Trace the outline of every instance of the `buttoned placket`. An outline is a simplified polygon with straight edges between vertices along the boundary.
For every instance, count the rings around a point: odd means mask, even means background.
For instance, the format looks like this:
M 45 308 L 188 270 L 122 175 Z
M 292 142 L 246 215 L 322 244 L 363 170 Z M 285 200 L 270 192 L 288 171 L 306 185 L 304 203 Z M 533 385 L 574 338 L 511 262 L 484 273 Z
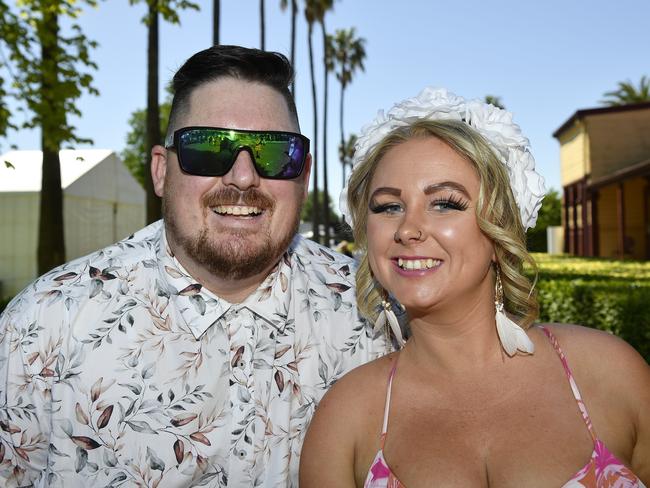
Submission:
M 244 479 L 251 473 L 251 465 L 254 460 L 254 451 L 253 444 L 255 436 L 255 384 L 253 372 L 254 349 L 255 343 L 255 321 L 252 313 L 245 307 L 232 306 L 226 315 L 226 326 L 229 343 L 229 361 L 230 367 L 229 396 L 232 415 L 231 424 L 231 446 L 228 471 L 230 475 L 229 486 L 250 486 L 250 479 Z

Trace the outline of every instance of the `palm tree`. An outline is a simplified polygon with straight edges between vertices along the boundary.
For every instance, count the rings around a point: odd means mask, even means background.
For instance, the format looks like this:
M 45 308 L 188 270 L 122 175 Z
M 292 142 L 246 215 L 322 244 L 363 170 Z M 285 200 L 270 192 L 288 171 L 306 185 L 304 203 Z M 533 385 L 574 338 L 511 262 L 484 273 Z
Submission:
M 297 5 L 297 0 L 291 0 L 291 16 L 292 14 L 291 23 L 291 46 L 290 59 L 291 63 L 295 68 L 295 43 L 296 23 L 298 6 Z M 281 0 L 280 6 L 283 11 L 287 8 L 288 4 L 288 0 Z M 295 99 L 295 80 L 292 80 L 291 91 Z
M 328 175 L 327 138 L 328 130 L 328 87 L 329 73 L 334 70 L 334 58 L 333 47 L 328 42 L 328 37 L 325 24 L 325 16 L 327 12 L 333 8 L 333 0 L 320 0 L 318 3 L 318 19 L 321 26 L 323 47 L 323 75 L 324 79 L 323 92 L 323 136 L 322 147 L 323 151 L 322 155 L 323 179 L 323 190 L 325 197 L 323 203 L 324 226 L 325 234 L 324 236 L 325 244 L 329 246 L 330 236 L 330 221 L 328 209 L 329 208 Z
M 314 237 L 317 242 L 320 242 L 320 235 L 319 231 L 320 217 L 318 189 L 318 160 L 317 156 L 318 152 L 318 124 L 316 87 L 314 69 L 313 42 L 312 44 L 313 24 L 316 22 L 320 23 L 323 31 L 323 39 L 325 42 L 326 32 L 324 22 L 325 13 L 333 7 L 333 0 L 306 0 L 304 12 L 308 25 L 308 41 L 311 77 L 314 120 L 314 140 L 313 163 L 314 182 L 313 229 Z M 326 163 L 326 158 L 323 159 L 324 166 Z M 327 70 L 325 70 L 325 77 L 327 76 Z M 327 84 L 327 77 L 325 81 Z
M 320 235 L 319 231 L 320 223 L 320 217 L 319 219 L 320 210 L 318 194 L 318 114 L 316 84 L 315 80 L 314 65 L 313 45 L 312 41 L 313 25 L 317 18 L 317 4 L 319 0 L 306 0 L 304 12 L 308 27 L 308 45 L 313 107 L 313 120 L 314 134 L 313 132 L 314 143 L 312 151 L 312 172 L 314 176 L 313 181 L 313 197 L 314 195 L 312 222 L 313 238 L 316 242 L 320 242 Z
M 352 166 L 352 159 L 354 155 L 356 142 L 357 142 L 357 135 L 353 133 L 343 142 L 345 143 L 339 144 L 339 159 L 342 165 L 342 187 L 345 187 L 346 181 L 346 166 Z
M 600 102 L 608 106 L 619 106 L 646 102 L 650 101 L 650 79 L 644 75 L 641 77 L 638 88 L 629 80 L 618 83 L 618 89 L 604 93 L 605 99 Z
M 213 45 L 220 45 L 220 0 L 213 0 Z
M 364 70 L 364 66 L 363 62 L 366 56 L 365 47 L 365 39 L 356 37 L 356 33 L 354 28 L 336 30 L 333 40 L 335 52 L 336 66 L 336 76 L 339 81 L 341 87 L 340 106 L 340 137 L 341 135 L 340 147 L 346 148 L 345 134 L 344 129 L 344 103 L 345 89 L 350 83 L 357 69 Z M 343 167 L 343 180 L 345 183 L 345 172 L 346 162 L 342 156 L 348 152 L 340 152 L 339 154 L 341 163 Z M 353 153 L 354 147 L 353 143 L 350 149 Z
M 265 4 L 264 0 L 260 0 L 260 42 L 261 50 L 265 50 Z
M 148 32 L 147 55 L 147 104 L 146 127 L 146 147 L 150 149 L 155 145 L 161 143 L 159 97 L 158 83 L 159 79 L 159 15 L 162 15 L 164 20 L 174 24 L 180 24 L 178 11 L 188 8 L 199 10 L 198 6 L 190 1 L 186 0 L 146 0 L 148 10 L 143 20 L 147 26 Z M 147 160 L 145 173 L 146 207 L 146 222 L 150 223 L 161 218 L 161 210 L 160 199 L 156 196 L 150 174 L 151 157 L 149 152 Z M 129 0 L 132 5 L 137 3 L 141 0 Z

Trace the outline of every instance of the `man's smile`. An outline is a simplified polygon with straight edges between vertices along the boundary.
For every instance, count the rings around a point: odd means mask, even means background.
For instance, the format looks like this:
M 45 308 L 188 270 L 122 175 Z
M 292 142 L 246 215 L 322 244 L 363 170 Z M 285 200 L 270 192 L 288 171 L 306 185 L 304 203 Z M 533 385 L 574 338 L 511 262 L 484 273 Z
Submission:
M 219 205 L 215 207 L 211 207 L 211 210 L 215 213 L 219 215 L 249 216 L 256 216 L 262 214 L 262 209 L 254 206 L 232 205 Z

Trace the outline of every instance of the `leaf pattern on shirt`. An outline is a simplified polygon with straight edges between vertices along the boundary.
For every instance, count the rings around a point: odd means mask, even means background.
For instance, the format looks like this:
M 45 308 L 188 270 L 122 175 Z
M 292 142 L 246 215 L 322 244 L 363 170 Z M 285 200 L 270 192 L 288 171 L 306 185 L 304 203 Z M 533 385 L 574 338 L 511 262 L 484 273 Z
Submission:
M 322 395 L 343 373 L 384 353 L 386 343 L 357 314 L 354 299 L 354 267 L 352 261 L 299 237 L 256 291 L 241 304 L 233 305 L 219 298 L 194 280 L 168 250 L 161 221 L 111 246 L 57 268 L 39 278 L 12 301 L 0 318 L 0 378 L 7 379 L 0 384 L 0 486 L 85 486 L 169 488 L 195 486 L 296 486 L 299 454 L 306 427 Z

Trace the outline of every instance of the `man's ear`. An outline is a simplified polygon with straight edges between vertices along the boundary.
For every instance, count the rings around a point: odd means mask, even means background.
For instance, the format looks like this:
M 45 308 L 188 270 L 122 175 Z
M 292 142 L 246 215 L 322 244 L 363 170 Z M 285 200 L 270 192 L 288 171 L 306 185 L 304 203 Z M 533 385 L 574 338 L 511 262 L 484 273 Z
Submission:
M 306 201 L 308 197 L 311 170 L 312 166 L 312 157 L 310 152 L 306 158 L 305 162 L 305 166 L 302 173 L 301 177 L 303 178 L 304 186 L 304 191 L 303 200 Z
M 162 197 L 164 188 L 167 165 L 167 151 L 162 145 L 154 145 L 151 151 L 151 175 L 154 190 L 157 196 Z

